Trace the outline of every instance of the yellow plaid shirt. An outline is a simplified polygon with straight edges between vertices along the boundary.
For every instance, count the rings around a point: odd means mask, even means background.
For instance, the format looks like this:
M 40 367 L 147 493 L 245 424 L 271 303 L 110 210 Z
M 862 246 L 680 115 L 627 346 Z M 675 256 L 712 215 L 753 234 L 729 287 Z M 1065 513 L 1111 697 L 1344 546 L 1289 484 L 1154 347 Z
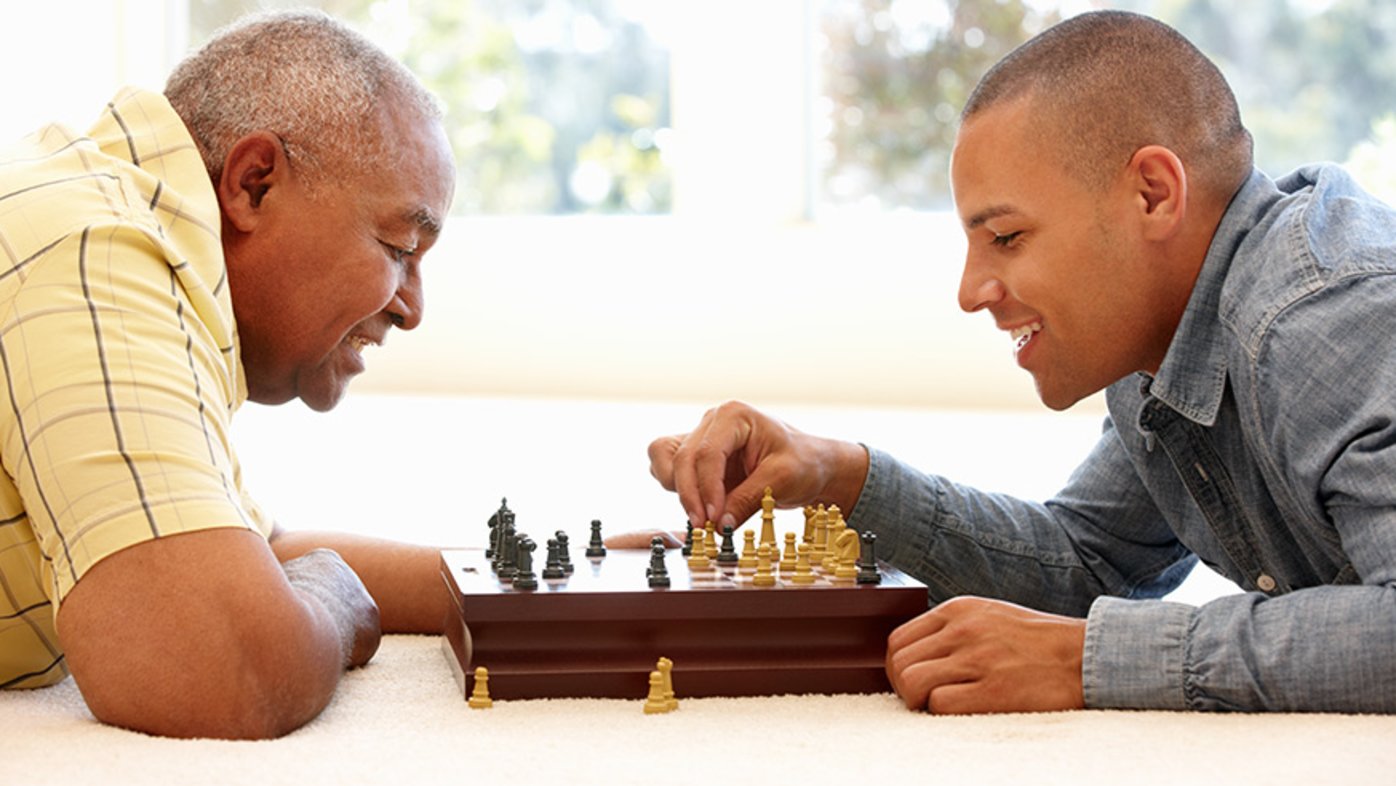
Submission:
M 0 147 L 0 483 L 0 687 L 35 687 L 60 681 L 67 673 L 54 626 L 58 605 L 88 569 L 109 554 L 153 538 L 214 527 L 248 527 L 269 536 L 271 523 L 242 490 L 240 467 L 229 443 L 229 418 L 246 397 L 220 241 L 220 212 L 206 170 L 183 123 L 160 94 L 127 89 L 117 96 L 85 137 L 58 126 L 45 127 L 14 146 Z

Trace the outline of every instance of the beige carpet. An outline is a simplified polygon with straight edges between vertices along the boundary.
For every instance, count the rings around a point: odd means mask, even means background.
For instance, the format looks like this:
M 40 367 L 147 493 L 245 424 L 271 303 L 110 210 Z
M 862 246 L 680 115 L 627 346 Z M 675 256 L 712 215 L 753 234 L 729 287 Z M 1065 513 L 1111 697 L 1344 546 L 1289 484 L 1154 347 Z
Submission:
M 642 695 L 634 700 L 553 700 L 498 702 L 491 710 L 470 710 L 459 696 L 436 637 L 391 636 L 370 666 L 348 675 L 334 701 L 317 721 L 280 740 L 257 743 L 159 739 L 96 724 L 71 680 L 51 689 L 0 693 L 0 784 L 463 784 L 841 784 L 861 786 L 908 783 L 969 784 L 976 786 L 1071 783 L 1130 784 L 1380 784 L 1396 780 L 1396 717 L 1317 715 L 1223 715 L 1105 712 L 948 718 L 908 712 L 891 695 L 688 699 L 671 715 L 644 715 Z

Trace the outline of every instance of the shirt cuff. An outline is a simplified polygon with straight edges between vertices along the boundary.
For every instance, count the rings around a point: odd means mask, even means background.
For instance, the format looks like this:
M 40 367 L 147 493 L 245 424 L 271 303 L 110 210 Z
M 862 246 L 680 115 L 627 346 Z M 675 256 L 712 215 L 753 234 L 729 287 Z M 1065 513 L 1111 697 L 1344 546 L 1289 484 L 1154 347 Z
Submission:
M 1085 706 L 1091 708 L 1190 710 L 1186 687 L 1186 665 L 1189 637 L 1196 609 L 1188 605 L 1163 601 L 1126 600 L 1112 597 L 1100 597 L 1093 603 L 1088 615 L 1082 671 Z
M 868 473 L 858 500 L 846 517 L 849 523 L 860 531 L 869 530 L 877 535 L 876 554 L 878 559 L 899 565 L 903 570 L 922 562 L 929 550 L 931 523 L 937 518 L 937 486 L 934 478 L 915 471 L 885 452 L 863 445 L 869 455 Z

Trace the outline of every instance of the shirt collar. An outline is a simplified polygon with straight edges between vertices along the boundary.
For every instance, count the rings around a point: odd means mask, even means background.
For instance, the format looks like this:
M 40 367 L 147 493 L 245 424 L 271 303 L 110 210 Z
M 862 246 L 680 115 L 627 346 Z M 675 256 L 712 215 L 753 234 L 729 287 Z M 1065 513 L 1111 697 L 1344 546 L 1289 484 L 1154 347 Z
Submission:
M 1282 195 L 1272 180 L 1257 169 L 1233 198 L 1217 227 L 1180 323 L 1150 390 L 1154 396 L 1186 417 L 1204 426 L 1214 425 L 1224 394 L 1228 363 L 1219 310 L 1223 287 L 1240 246 L 1268 208 Z

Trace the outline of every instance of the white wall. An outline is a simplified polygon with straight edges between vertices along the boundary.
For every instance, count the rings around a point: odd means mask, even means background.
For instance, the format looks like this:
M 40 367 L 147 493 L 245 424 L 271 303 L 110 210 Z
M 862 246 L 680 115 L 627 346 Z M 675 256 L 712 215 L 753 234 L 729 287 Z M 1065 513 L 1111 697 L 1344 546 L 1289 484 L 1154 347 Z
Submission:
M 911 216 L 829 224 L 752 225 L 736 220 L 632 219 L 482 219 L 454 221 L 425 261 L 427 319 L 415 333 L 391 335 L 387 347 L 371 351 L 360 389 L 471 393 L 714 400 L 728 398 L 927 407 L 1039 407 L 1029 377 L 1013 364 L 1009 341 L 986 314 L 965 315 L 955 304 L 963 237 L 949 216 Z

